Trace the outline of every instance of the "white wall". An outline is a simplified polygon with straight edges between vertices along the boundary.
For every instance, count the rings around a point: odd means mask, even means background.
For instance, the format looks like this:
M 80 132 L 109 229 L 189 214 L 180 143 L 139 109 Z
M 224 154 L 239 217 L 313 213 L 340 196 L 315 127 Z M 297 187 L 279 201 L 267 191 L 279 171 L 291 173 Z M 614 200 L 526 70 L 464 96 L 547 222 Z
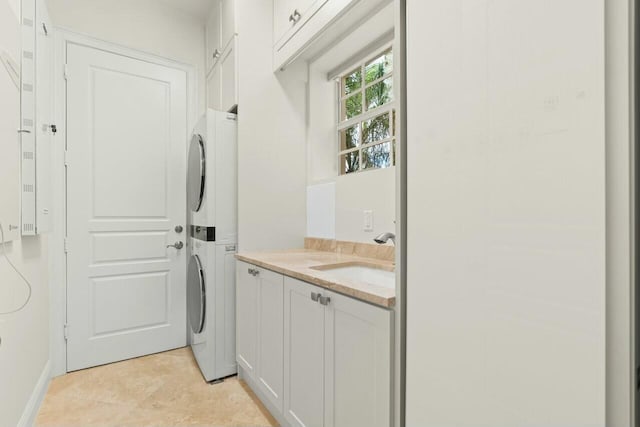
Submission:
M 395 205 L 396 201 L 395 192 L 395 166 L 385 169 L 373 170 L 355 174 L 351 176 L 341 176 L 336 179 L 336 236 L 337 240 L 360 241 L 373 244 L 373 238 L 384 232 L 395 232 Z M 364 231 L 363 222 L 363 210 L 371 210 L 373 214 L 373 231 Z
M 241 251 L 298 247 L 302 247 L 306 228 L 306 155 L 305 132 L 306 94 L 306 68 L 302 64 L 277 74 L 273 74 L 272 57 L 272 1 L 237 0 L 239 71 L 238 164 L 238 201 L 239 247 Z
M 328 73 L 342 66 L 350 66 L 349 62 L 356 63 L 379 48 L 370 45 L 392 31 L 394 26 L 393 3 L 371 17 L 357 29 L 309 64 L 309 71 L 307 145 L 308 149 L 307 172 L 307 236 L 371 243 L 373 238 L 380 233 L 395 230 L 395 167 L 347 175 L 338 176 L 338 138 L 336 130 L 337 113 L 336 82 L 328 79 Z M 373 211 L 373 231 L 364 231 L 363 218 L 365 209 Z
M 48 365 L 49 355 L 49 318 L 47 237 L 39 237 L 18 239 L 6 245 L 8 254 L 15 264 L 33 284 L 33 293 L 30 303 L 19 313 L 0 316 L 0 427 L 8 427 L 17 426 L 43 372 Z M 0 256 L 0 312 L 11 311 L 23 303 L 27 295 L 26 287 L 21 280 L 13 271 L 4 258 Z M 0 103 L 0 128 L 10 127 L 15 131 L 18 125 L 14 120 L 19 109 L 19 100 L 12 104 Z M 0 179 L 0 206 L 17 197 L 19 190 L 15 177 L 11 179 Z M 0 46 L 7 47 L 12 42 L 6 32 L 8 23 L 4 22 L 0 27 Z M 0 22 L 5 18 L 10 18 L 7 2 L 3 0 L 0 4 Z M 8 218 L 3 213 L 0 219 L 6 231 L 8 224 Z M 14 140 L 2 138 L 0 144 L 18 144 Z M 0 69 L 0 81 L 4 81 L 6 75 L 4 69 Z M 17 166 L 20 157 L 16 155 L 13 160 Z M 15 8 L 18 1 L 11 0 Z M 18 173 L 19 168 L 15 166 L 14 173 Z M 0 151 L 6 153 L 4 146 Z M 2 161 L 10 159 L 3 157 Z
M 30 302 L 23 311 L 15 314 L 0 316 L 0 337 L 2 341 L 0 345 L 0 427 L 16 426 L 21 417 L 39 379 L 49 360 L 49 301 L 48 288 L 49 284 L 47 242 L 47 236 L 27 237 L 8 244 L 8 254 L 11 259 L 33 285 L 33 294 Z M 24 301 L 27 292 L 23 283 L 10 267 L 3 257 L 0 261 L 0 312 L 14 309 Z M 6 188 L 0 182 L 0 200 L 9 191 L 15 190 Z
M 56 26 L 82 33 L 97 38 L 194 66 L 197 77 L 197 117 L 204 111 L 205 99 L 204 95 L 205 85 L 205 44 L 204 17 L 197 18 L 183 11 L 169 7 L 164 3 L 152 0 L 47 0 L 52 20 Z
M 407 277 L 406 422 L 408 426 L 441 427 L 470 425 L 499 427 L 528 426 L 605 426 L 605 114 L 604 1 L 562 0 L 523 1 L 407 0 Z

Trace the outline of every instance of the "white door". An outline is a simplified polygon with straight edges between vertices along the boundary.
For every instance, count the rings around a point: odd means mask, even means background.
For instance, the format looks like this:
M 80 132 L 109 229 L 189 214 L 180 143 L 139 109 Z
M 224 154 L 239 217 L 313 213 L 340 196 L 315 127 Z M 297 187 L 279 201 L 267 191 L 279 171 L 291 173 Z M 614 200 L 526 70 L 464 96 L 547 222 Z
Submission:
M 175 226 L 186 224 L 186 178 L 187 118 L 186 75 L 184 71 L 84 46 L 70 44 L 67 48 L 67 148 L 68 320 L 67 366 L 70 371 L 162 351 L 186 345 L 186 250 L 166 246 L 178 241 L 185 241 L 185 233 L 176 231 Z
M 236 308 L 236 340 L 237 362 L 245 371 L 247 375 L 254 377 L 257 364 L 256 362 L 257 358 L 258 322 L 257 312 L 258 306 L 258 280 L 253 274 L 257 269 L 251 265 L 243 262 L 237 262 L 236 273 L 236 299 L 237 303 Z
M 284 416 L 292 426 L 301 427 L 322 427 L 324 423 L 324 373 L 325 307 L 318 302 L 318 296 L 323 290 L 316 287 L 292 278 L 286 277 L 285 282 L 284 309 L 285 316 L 284 399 Z
M 284 331 L 283 296 L 284 276 L 279 274 L 259 267 L 257 275 L 259 279 L 258 318 L 258 363 L 257 372 L 258 386 L 278 411 L 282 412 L 283 392 L 283 338 Z

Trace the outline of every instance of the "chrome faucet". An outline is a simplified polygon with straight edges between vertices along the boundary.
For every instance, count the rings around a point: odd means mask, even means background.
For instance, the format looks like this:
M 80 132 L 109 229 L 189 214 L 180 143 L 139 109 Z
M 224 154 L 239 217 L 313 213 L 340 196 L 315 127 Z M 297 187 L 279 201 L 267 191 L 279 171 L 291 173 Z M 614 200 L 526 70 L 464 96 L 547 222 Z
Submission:
M 375 238 L 374 239 L 375 242 L 379 244 L 384 244 L 388 242 L 388 240 L 391 240 L 395 246 L 395 234 L 390 232 L 386 232 L 381 234 Z

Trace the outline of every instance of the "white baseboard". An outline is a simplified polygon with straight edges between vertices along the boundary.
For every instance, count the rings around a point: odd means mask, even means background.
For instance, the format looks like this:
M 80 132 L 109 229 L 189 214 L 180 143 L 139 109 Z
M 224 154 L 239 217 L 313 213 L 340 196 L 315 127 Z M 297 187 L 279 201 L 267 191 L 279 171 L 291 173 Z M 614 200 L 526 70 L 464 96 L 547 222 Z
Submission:
M 18 427 L 32 427 L 34 424 L 41 405 L 49 385 L 51 374 L 51 365 L 48 360 L 36 384 L 29 400 L 26 405 L 21 418 L 18 424 Z

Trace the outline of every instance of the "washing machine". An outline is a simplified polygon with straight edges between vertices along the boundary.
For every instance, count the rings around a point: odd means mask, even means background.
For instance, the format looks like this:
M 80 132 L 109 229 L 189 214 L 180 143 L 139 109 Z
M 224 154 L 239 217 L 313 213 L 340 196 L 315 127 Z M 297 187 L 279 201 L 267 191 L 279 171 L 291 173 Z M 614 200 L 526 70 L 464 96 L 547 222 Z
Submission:
M 216 381 L 236 373 L 237 369 L 235 358 L 235 277 L 237 180 L 236 173 L 236 115 L 230 113 L 208 110 L 195 127 L 189 150 L 188 176 L 189 232 L 189 261 L 187 277 L 187 311 L 191 349 L 206 381 Z

